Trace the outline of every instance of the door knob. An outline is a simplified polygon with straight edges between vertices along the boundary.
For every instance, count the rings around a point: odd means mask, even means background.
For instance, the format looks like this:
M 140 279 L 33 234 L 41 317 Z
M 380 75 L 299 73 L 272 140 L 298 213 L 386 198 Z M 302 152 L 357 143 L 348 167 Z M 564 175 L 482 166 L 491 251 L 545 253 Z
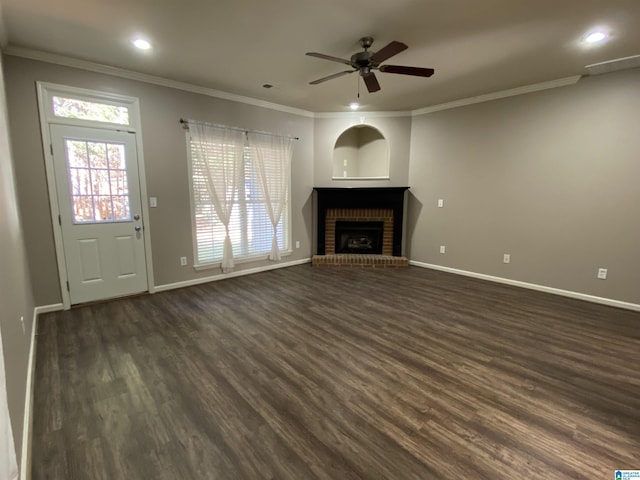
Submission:
M 138 221 L 140 219 L 140 215 L 139 214 L 135 214 L 133 218 L 134 218 L 134 220 Z
M 136 232 L 140 232 L 142 230 L 142 226 L 140 225 L 135 225 L 134 229 L 135 229 Z

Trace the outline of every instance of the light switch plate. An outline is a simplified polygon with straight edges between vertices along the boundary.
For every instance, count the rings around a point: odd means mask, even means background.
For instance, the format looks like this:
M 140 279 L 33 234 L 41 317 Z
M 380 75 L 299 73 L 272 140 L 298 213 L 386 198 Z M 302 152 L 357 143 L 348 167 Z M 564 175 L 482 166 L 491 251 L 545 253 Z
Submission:
M 150 207 L 157 207 L 157 197 L 149 197 L 149 203 Z

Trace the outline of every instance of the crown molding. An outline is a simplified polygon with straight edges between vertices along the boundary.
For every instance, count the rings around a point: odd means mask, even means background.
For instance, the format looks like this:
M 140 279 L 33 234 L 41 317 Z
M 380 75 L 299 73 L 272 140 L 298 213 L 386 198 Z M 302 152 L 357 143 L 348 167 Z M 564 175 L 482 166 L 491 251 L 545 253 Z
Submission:
M 573 85 L 580 81 L 581 75 L 577 75 L 559 79 L 515 88 L 491 93 L 427 107 L 412 111 L 412 116 L 417 116 L 479 103 L 515 96 L 522 95 L 539 91 Z
M 3 54 L 19 57 L 95 72 L 171 88 L 238 102 L 313 118 L 357 118 L 362 116 L 375 117 L 397 117 L 412 116 L 412 111 L 350 112 L 314 112 L 242 96 L 204 87 L 120 68 L 42 51 L 10 46 L 3 50 Z
M 8 46 L 1 49 L 3 54 L 35 60 L 114 76 L 218 98 L 311 118 L 358 118 L 363 116 L 372 118 L 393 117 L 413 117 L 449 109 L 555 88 L 577 84 L 582 75 L 577 75 L 540 83 L 515 88 L 426 107 L 410 111 L 348 112 L 313 112 L 204 87 L 120 68 L 65 56 L 21 47 Z M 0 9 L 0 43 L 4 33 Z
M 585 66 L 591 76 L 596 75 L 637 68 L 640 67 L 640 55 L 636 55 L 632 56 L 626 57 L 611 60 L 588 65 Z
M 152 84 L 208 96 L 237 102 L 307 117 L 313 118 L 313 112 L 238 95 L 182 82 L 120 68 L 46 52 L 18 47 L 10 46 L 3 50 L 3 54 L 19 57 L 100 73 L 136 81 Z
M 358 119 L 362 117 L 378 118 L 385 117 L 408 117 L 412 116 L 412 111 L 375 111 L 371 112 L 367 111 L 354 111 L 352 112 L 317 112 L 314 114 L 314 118 L 339 118 Z

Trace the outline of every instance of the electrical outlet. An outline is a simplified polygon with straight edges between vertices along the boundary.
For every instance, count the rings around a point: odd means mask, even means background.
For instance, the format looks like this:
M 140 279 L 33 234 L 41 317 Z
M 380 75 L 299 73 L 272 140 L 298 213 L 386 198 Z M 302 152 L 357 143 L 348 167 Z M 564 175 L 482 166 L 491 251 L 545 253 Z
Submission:
M 182 256 L 181 258 L 180 256 L 180 265 L 183 266 L 187 266 L 187 258 L 186 256 Z
M 503 257 L 503 263 L 508 264 L 510 263 L 510 254 L 504 254 Z
M 438 199 L 437 205 L 440 209 L 441 208 L 444 206 L 444 200 L 442 199 Z
M 440 254 L 445 254 L 446 248 L 447 247 L 443 245 L 441 246 L 440 247 Z
M 296 241 L 295 244 L 295 248 L 298 249 L 300 248 L 300 241 Z
M 598 270 L 597 277 L 598 279 L 602 279 L 603 280 L 607 279 L 608 270 L 605 268 L 599 268 Z

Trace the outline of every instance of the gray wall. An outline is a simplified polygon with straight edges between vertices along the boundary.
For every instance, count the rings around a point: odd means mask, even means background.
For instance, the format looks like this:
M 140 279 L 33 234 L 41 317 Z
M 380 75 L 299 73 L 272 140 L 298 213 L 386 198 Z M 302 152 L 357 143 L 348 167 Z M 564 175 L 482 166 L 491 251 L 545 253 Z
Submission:
M 358 154 L 359 176 L 387 176 L 389 168 L 389 156 L 388 143 L 386 139 L 380 136 L 379 132 L 370 128 L 359 128 L 358 131 L 358 137 L 359 145 Z
M 182 117 L 301 137 L 295 144 L 292 166 L 292 241 L 300 241 L 301 247 L 293 250 L 293 255 L 283 258 L 283 262 L 308 258 L 311 253 L 311 196 L 313 184 L 313 118 L 306 117 L 111 76 L 16 57 L 6 56 L 5 61 L 6 83 L 18 189 L 22 210 L 30 220 L 24 224 L 27 249 L 33 281 L 36 305 L 56 304 L 61 301 L 41 141 L 36 94 L 36 80 L 98 90 L 140 98 L 144 157 L 148 194 L 158 198 L 158 207 L 150 209 L 150 218 L 145 222 L 151 237 L 155 285 L 165 285 L 219 274 L 219 269 L 196 271 L 191 267 L 180 267 L 179 256 L 188 256 L 190 266 L 193 261 L 186 141 L 185 132 L 177 121 Z M 236 265 L 236 271 L 273 264 L 267 260 Z
M 336 142 L 334 150 L 333 165 L 333 177 L 352 177 L 357 175 L 359 152 L 359 146 L 357 142 L 357 131 L 352 128 L 341 134 Z M 345 161 L 347 165 L 345 166 Z
M 8 402 L 15 444 L 19 458 L 21 453 L 21 449 L 29 351 L 33 325 L 34 305 L 26 260 L 23 232 L 18 211 L 14 177 L 14 172 L 7 125 L 5 87 L 0 61 L 0 306 L 0 326 L 3 343 Z M 24 329 L 21 321 L 20 317 L 24 317 Z
M 299 240 L 302 248 L 283 261 L 307 258 L 312 252 L 312 187 L 410 186 L 406 254 L 413 260 L 640 304 L 640 227 L 639 150 L 640 71 L 630 71 L 583 79 L 576 85 L 413 117 L 358 114 L 315 119 L 56 65 L 13 57 L 5 57 L 6 80 L 19 200 L 27 222 L 23 226 L 37 305 L 59 303 L 60 297 L 35 96 L 35 80 L 109 91 L 140 98 L 148 194 L 158 197 L 159 207 L 152 210 L 146 226 L 150 228 L 156 284 L 161 285 L 213 275 L 213 270 L 198 272 L 179 266 L 178 256 L 192 254 L 185 136 L 176 119 L 186 117 L 299 136 L 293 164 L 293 241 Z M 362 181 L 333 180 L 333 147 L 340 134 L 350 126 L 362 122 L 376 127 L 390 143 L 390 180 Z M 609 278 L 604 281 L 596 279 L 597 267 L 609 268 Z M 267 261 L 240 265 L 238 269 L 269 265 Z M 511 265 L 501 263 L 504 252 L 512 255 Z M 444 209 L 436 208 L 437 198 L 445 199 Z M 448 247 L 445 255 L 438 254 L 439 245 Z
M 413 119 L 410 169 L 409 256 L 413 260 L 640 304 L 640 69 L 583 79 L 576 85 L 418 116 Z M 596 278 L 598 267 L 608 268 L 609 278 L 601 281 Z M 511 253 L 511 264 L 502 264 L 503 253 Z M 446 245 L 446 255 L 439 254 L 439 245 Z M 437 208 L 438 198 L 444 199 L 444 208 Z
M 296 260 L 311 256 L 313 186 L 410 186 L 407 251 L 413 260 L 640 304 L 640 70 L 584 79 L 577 85 L 414 117 L 367 117 L 364 113 L 353 117 L 314 119 L 109 76 L 10 56 L 3 57 L 6 85 L 0 75 L 0 328 L 2 329 L 9 406 L 16 445 L 19 449 L 22 441 L 29 343 L 34 307 L 61 302 L 36 101 L 35 80 L 102 90 L 140 98 L 148 195 L 159 197 L 146 222 L 151 235 L 156 285 L 162 285 L 212 275 L 214 270 L 196 272 L 191 267 L 179 267 L 178 256 L 192 255 L 185 133 L 176 122 L 180 116 L 302 137 L 296 144 L 292 169 L 293 239 L 301 242 L 301 247 L 283 261 Z M 333 144 L 342 132 L 365 115 L 365 123 L 377 127 L 390 142 L 390 179 L 385 181 L 332 181 Z M 7 92 L 13 163 L 7 131 L 4 87 Z M 609 269 L 609 280 L 596 280 L 596 271 L 599 266 Z M 271 264 L 268 261 L 239 265 L 238 270 Z M 503 252 L 512 254 L 512 264 L 502 264 Z M 445 199 L 444 208 L 436 208 L 437 198 Z M 439 245 L 447 245 L 446 255 L 438 253 Z M 29 259 L 33 292 L 26 258 Z M 25 221 L 21 224 L 17 204 Z

